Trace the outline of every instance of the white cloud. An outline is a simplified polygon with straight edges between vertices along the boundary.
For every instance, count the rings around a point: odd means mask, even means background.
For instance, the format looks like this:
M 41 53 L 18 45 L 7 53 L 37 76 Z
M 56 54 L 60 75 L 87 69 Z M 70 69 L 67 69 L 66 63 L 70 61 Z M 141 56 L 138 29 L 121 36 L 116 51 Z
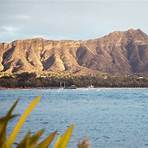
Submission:
M 16 18 L 22 20 L 29 20 L 30 18 L 30 16 L 29 15 L 21 14 L 19 15 L 17 15 Z
M 97 38 L 108 33 L 109 32 L 121 30 L 126 30 L 129 28 L 139 28 L 148 34 L 148 21 L 147 17 L 148 7 L 148 0 L 38 0 L 38 2 L 35 0 L 0 0 L 0 32 L 1 36 L 0 40 L 11 40 L 23 38 L 40 37 L 48 38 L 53 39 L 82 39 Z
M 18 32 L 16 31 L 20 30 L 20 28 L 11 26 L 2 26 L 1 29 L 3 32 L 13 33 L 14 32 Z
M 0 42 L 11 41 L 17 39 L 20 33 L 20 31 L 19 33 L 20 28 L 12 26 L 2 26 L 1 28 L 0 26 L 0 31 L 1 37 L 0 38 Z
M 40 34 L 36 35 L 32 35 L 31 38 L 41 38 L 48 39 L 48 36 L 44 34 L 42 35 L 38 35 Z
M 20 28 L 12 26 L 1 26 L 0 29 L 0 34 L 1 34 L 0 38 L 0 42 L 12 41 L 13 40 L 17 39 L 20 32 L 19 33 Z

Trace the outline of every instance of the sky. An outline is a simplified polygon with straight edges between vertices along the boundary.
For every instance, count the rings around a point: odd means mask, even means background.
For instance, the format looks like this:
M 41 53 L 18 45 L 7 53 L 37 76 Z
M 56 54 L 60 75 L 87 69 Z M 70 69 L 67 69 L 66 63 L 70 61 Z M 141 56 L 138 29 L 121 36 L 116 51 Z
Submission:
M 131 28 L 138 29 L 138 28 L 142 30 L 148 34 L 148 0 L 0 0 L 0 42 L 9 42 L 18 39 L 22 39 L 38 37 L 42 37 L 46 39 L 60 40 L 67 39 L 81 40 L 97 38 L 105 35 L 110 32 L 117 31 L 122 31 L 127 30 Z

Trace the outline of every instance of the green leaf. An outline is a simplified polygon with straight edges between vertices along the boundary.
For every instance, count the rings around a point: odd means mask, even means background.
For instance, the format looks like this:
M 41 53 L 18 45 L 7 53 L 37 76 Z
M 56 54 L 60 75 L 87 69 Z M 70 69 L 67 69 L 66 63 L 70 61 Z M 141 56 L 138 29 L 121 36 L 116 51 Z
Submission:
M 15 147 L 18 148 L 25 148 L 29 147 L 30 139 L 31 135 L 30 130 L 25 136 L 21 142 Z
M 45 129 L 42 129 L 37 132 L 32 136 L 31 137 L 30 142 L 30 146 L 33 145 L 35 146 L 37 143 L 42 134 L 43 134 L 44 130 Z
M 40 143 L 38 144 L 37 148 L 47 148 L 51 143 L 55 137 L 57 133 L 57 131 L 56 131 L 52 133 Z
M 0 119 L 0 143 L 1 147 L 4 147 L 5 145 L 6 138 L 6 134 L 7 126 L 9 121 L 17 116 L 18 115 L 12 115 L 12 113 L 18 102 L 18 101 L 17 99 L 7 113 L 6 116 L 5 116 L 1 118 Z
M 11 133 L 6 142 L 6 146 L 9 148 L 10 148 L 15 141 L 16 138 L 20 130 L 27 118 L 31 112 L 36 106 L 39 102 L 41 97 L 37 96 L 39 97 L 35 97 L 32 102 L 31 102 L 27 108 L 21 116 L 19 120 L 14 128 Z
M 59 137 L 54 146 L 54 148 L 67 148 L 68 143 L 71 137 L 74 126 L 75 125 L 71 125 L 70 128 L 69 126 L 65 133 L 61 136 Z

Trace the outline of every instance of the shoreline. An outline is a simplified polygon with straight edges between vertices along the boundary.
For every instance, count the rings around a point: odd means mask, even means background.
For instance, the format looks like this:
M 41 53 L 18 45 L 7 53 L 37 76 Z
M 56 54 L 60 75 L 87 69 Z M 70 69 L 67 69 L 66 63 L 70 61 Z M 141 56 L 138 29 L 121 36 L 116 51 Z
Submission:
M 46 89 L 44 90 L 48 89 L 52 90 L 53 89 L 58 89 L 69 90 L 69 88 L 55 87 L 24 87 L 26 88 L 20 87 L 14 87 L 16 88 L 10 87 L 0 87 L 0 91 L 3 90 L 19 90 L 17 89 L 21 90 L 34 89 Z M 86 87 L 78 87 L 75 89 L 91 89 L 89 90 L 94 89 L 100 89 L 98 88 L 103 89 L 114 89 L 112 88 L 117 89 L 123 89 L 126 88 L 124 89 L 128 88 L 126 89 L 130 88 L 133 89 L 131 88 L 136 89 L 136 88 L 139 89 L 148 89 L 148 87 L 132 87 L 128 86 L 122 87 L 124 86 L 120 87 L 105 87 L 107 86 L 103 87 L 102 86 L 100 87 L 96 87 L 92 88 Z

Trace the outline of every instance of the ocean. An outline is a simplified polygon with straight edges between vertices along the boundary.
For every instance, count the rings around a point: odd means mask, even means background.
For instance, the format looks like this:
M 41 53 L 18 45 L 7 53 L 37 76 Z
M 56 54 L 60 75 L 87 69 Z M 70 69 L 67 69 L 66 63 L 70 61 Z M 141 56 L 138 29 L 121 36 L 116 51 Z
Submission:
M 42 98 L 40 102 L 30 115 L 23 127 L 16 141 L 20 140 L 29 130 L 33 133 L 40 129 L 45 128 L 45 132 L 43 138 L 53 131 L 58 129 L 58 132 L 62 134 L 70 124 L 74 124 L 75 126 L 71 140 L 69 144 L 69 148 L 76 148 L 78 141 L 84 137 L 89 137 L 93 148 L 148 148 L 148 89 L 146 88 L 80 88 L 76 89 L 14 89 L 0 90 L 0 116 L 3 116 L 8 110 L 15 100 L 19 98 L 20 100 L 14 112 L 21 114 L 27 106 L 32 99 L 36 96 L 41 96 Z M 9 134 L 18 119 L 17 118 L 11 122 L 8 127 L 8 132 Z

